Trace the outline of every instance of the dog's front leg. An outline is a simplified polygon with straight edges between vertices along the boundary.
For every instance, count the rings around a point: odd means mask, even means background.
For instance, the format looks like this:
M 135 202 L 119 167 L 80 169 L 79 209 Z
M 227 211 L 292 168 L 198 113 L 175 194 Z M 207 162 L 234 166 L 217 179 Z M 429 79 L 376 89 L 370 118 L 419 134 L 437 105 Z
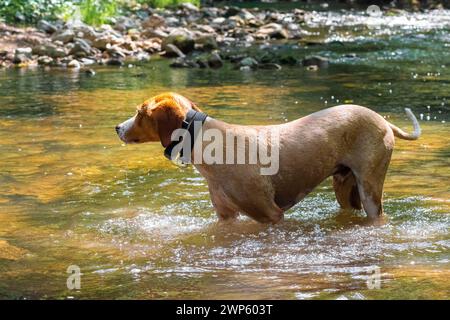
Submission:
M 235 220 L 238 216 L 238 212 L 230 202 L 220 187 L 213 187 L 209 183 L 209 190 L 211 198 L 212 203 L 215 210 L 220 221 L 226 221 Z
M 213 205 L 219 219 L 219 221 L 235 221 L 238 216 L 238 212 L 235 211 L 227 207 L 223 206 L 215 205 L 213 201 Z

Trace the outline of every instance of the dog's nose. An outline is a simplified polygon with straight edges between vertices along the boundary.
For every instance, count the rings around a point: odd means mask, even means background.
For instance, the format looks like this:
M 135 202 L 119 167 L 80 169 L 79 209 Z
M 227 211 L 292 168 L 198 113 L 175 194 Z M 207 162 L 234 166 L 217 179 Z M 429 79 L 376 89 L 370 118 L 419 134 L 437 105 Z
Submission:
M 120 127 L 118 124 L 115 128 L 116 132 L 119 133 Z

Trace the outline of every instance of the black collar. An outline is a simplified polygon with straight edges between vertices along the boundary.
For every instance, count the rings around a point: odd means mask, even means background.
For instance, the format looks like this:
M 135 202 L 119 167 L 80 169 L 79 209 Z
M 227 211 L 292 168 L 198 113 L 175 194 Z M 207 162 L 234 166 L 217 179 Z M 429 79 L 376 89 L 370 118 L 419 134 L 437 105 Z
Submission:
M 191 109 L 187 112 L 185 120 L 183 120 L 182 125 L 182 129 L 187 130 L 185 134 L 177 141 L 173 141 L 168 145 L 164 151 L 165 157 L 170 160 L 174 160 L 174 157 L 172 157 L 172 153 L 173 149 L 179 145 L 183 141 L 183 137 L 187 134 L 189 134 L 191 138 L 190 141 L 190 148 L 191 152 L 192 152 L 196 138 L 197 132 L 193 129 L 195 128 L 194 123 L 199 121 L 203 124 L 208 116 L 204 113 L 197 111 Z M 190 162 L 190 159 L 183 159 L 183 148 L 181 148 L 179 152 L 180 157 L 184 163 Z

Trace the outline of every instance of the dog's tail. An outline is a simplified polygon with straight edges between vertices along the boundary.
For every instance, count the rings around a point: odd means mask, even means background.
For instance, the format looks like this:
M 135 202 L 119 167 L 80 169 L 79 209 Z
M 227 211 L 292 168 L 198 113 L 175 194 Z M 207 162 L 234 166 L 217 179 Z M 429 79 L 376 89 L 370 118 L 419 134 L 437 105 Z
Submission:
M 389 125 L 393 132 L 396 137 L 407 140 L 416 140 L 420 137 L 421 133 L 421 129 L 418 121 L 415 116 L 409 108 L 405 108 L 405 111 L 408 117 L 413 123 L 414 128 L 414 132 L 410 134 L 405 132 L 396 126 L 388 122 Z

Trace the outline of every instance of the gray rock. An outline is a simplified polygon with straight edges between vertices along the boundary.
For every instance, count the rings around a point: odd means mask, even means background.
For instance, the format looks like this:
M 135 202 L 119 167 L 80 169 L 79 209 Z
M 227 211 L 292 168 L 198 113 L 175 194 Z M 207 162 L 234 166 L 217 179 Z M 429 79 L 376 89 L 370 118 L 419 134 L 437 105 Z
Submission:
M 64 46 L 64 43 L 61 41 L 53 41 L 53 45 L 60 47 Z M 65 44 L 68 45 L 70 45 L 70 43 Z
M 119 44 L 123 42 L 122 39 L 119 38 L 112 34 L 103 34 L 93 40 L 92 42 L 92 46 L 96 48 L 101 50 L 105 50 L 108 46 L 108 45 L 112 45 Z
M 222 17 L 218 17 L 214 19 L 210 22 L 213 24 L 217 24 L 219 25 L 225 22 L 226 20 L 226 18 Z
M 114 29 L 123 32 L 125 32 L 130 29 L 134 29 L 139 27 L 138 22 L 137 24 L 136 19 L 133 19 L 129 17 L 123 16 L 122 16 L 118 18 L 114 26 Z
M 248 35 L 245 36 L 243 40 L 246 42 L 244 43 L 249 43 L 247 44 L 254 42 L 255 40 L 253 36 L 248 34 Z
M 137 17 L 141 20 L 145 20 L 149 16 L 149 12 L 145 11 L 147 10 L 140 9 L 135 12 Z
M 136 29 L 131 29 L 129 30 L 128 31 L 128 35 L 129 35 L 131 40 L 133 41 L 137 41 L 139 40 L 141 35 L 139 31 Z
M 105 24 L 104 24 L 97 28 L 99 33 L 103 35 L 106 34 L 112 35 L 116 37 L 121 37 L 121 33 L 117 31 L 114 30 L 111 25 Z
M 217 17 L 219 12 L 219 8 L 213 7 L 202 7 L 200 10 L 203 14 L 206 17 L 213 18 Z
M 112 66 L 123 66 L 124 63 L 123 60 L 116 58 L 112 58 L 108 60 L 107 60 L 106 64 Z
M 316 65 L 308 65 L 310 66 L 306 66 L 306 70 L 311 71 L 316 71 L 320 68 Z
M 270 12 L 266 17 L 267 20 L 277 22 L 281 22 L 283 19 L 285 15 L 279 12 Z
M 134 55 L 133 60 L 140 61 L 149 61 L 151 59 L 149 54 L 146 52 L 138 52 L 138 53 Z
M 308 66 L 315 65 L 319 67 L 320 68 L 327 68 L 329 65 L 329 61 L 327 58 L 320 56 L 309 56 L 304 58 L 302 62 L 303 66 Z
M 220 68 L 223 66 L 223 62 L 219 54 L 215 52 L 213 53 L 212 53 L 208 60 L 208 66 L 211 68 Z
M 254 58 L 250 57 L 246 57 L 239 62 L 239 66 L 241 67 L 245 67 L 254 68 L 258 65 L 258 63 Z
M 175 68 L 188 68 L 189 66 L 185 59 L 181 58 L 176 58 L 170 65 L 170 67 Z
M 166 23 L 165 19 L 161 16 L 157 14 L 154 14 L 146 19 L 142 24 L 142 27 L 145 29 L 154 29 L 158 28 L 163 27 Z
M 67 65 L 68 68 L 79 69 L 81 66 L 80 62 L 76 60 L 71 60 Z
M 161 51 L 161 45 L 160 41 L 155 41 L 155 39 L 149 39 L 151 40 L 146 40 L 140 43 L 140 47 L 145 51 L 149 53 L 152 53 Z
M 170 65 L 170 67 L 175 68 L 198 68 L 199 66 L 197 63 L 190 60 L 188 60 L 185 58 L 176 58 Z
M 88 58 L 81 58 L 80 61 L 84 66 L 91 65 L 95 64 L 96 62 L 96 60 Z
M 264 25 L 258 29 L 255 35 L 256 38 L 263 39 L 268 38 L 287 39 L 289 36 L 287 32 L 283 27 L 282 25 L 275 23 L 269 23 L 271 24 Z
M 126 57 L 127 55 L 127 54 L 126 50 L 125 50 L 120 47 L 116 45 L 112 46 L 109 46 L 106 50 L 111 57 L 113 58 L 117 58 L 121 59 Z
M 173 44 L 167 44 L 165 47 L 165 56 L 170 57 L 177 57 L 184 58 L 185 56 L 185 55 L 178 47 Z
M 59 61 L 64 64 L 66 65 L 72 61 L 73 60 L 72 57 L 70 57 L 66 56 L 66 57 L 61 58 Z
M 91 52 L 92 49 L 88 42 L 82 39 L 76 39 L 74 42 L 74 46 L 70 49 L 69 53 L 70 55 L 74 55 L 78 57 L 83 57 L 88 56 Z
M 14 17 L 16 21 L 21 23 L 25 22 L 26 18 L 24 15 L 19 12 L 16 12 Z
M 289 31 L 287 33 L 289 37 L 289 39 L 301 39 L 303 36 L 303 32 L 298 25 L 294 24 L 289 24 L 287 27 Z
M 70 51 L 75 45 L 74 43 L 70 42 L 64 45 L 63 43 L 58 41 L 59 42 L 57 42 L 54 44 L 59 43 L 56 45 L 60 46 L 64 46 L 64 48 L 70 52 Z
M 66 43 L 70 42 L 74 39 L 75 35 L 74 31 L 70 29 L 67 29 L 54 33 L 52 37 L 52 41 L 61 41 L 62 43 Z
M 27 47 L 25 48 L 17 48 L 15 51 L 14 55 L 13 62 L 17 64 L 22 63 L 24 63 L 28 61 L 32 58 L 32 48 Z
M 26 55 L 22 54 L 15 54 L 13 59 L 13 63 L 18 64 L 28 62 L 30 60 Z
M 66 50 L 53 44 L 43 44 L 45 45 L 40 45 L 33 47 L 32 52 L 37 55 L 42 56 L 48 56 L 54 58 L 58 58 L 65 57 L 67 54 Z
M 88 39 L 86 40 L 92 41 L 99 37 L 100 35 L 95 31 L 93 27 L 86 25 L 83 24 L 73 27 L 73 29 L 77 38 Z
M 236 15 L 237 16 L 232 16 L 228 18 L 227 23 L 228 23 L 230 28 L 232 28 L 243 27 L 245 24 L 245 22 L 240 16 Z
M 239 7 L 233 6 L 232 7 L 228 7 L 224 15 L 226 17 L 234 16 L 240 13 L 241 9 Z
M 298 17 L 302 17 L 300 18 L 304 19 L 306 12 L 303 10 L 296 8 L 293 10 L 294 16 Z
M 92 69 L 87 69 L 86 68 L 85 73 L 90 76 L 95 76 L 96 72 Z
M 198 12 L 199 10 L 199 8 L 193 4 L 188 2 L 184 2 L 186 3 L 181 3 L 179 6 L 180 8 L 185 10 L 188 11 Z
M 13 52 L 9 52 L 4 56 L 5 60 L 7 60 L 12 61 L 14 58 L 14 54 Z
M 40 20 L 37 24 L 37 29 L 45 32 L 51 34 L 57 31 L 58 29 L 56 26 L 45 20 Z
M 214 50 L 218 48 L 218 45 L 216 40 L 214 36 L 209 34 L 205 34 L 207 35 L 202 35 L 198 37 L 195 39 L 195 43 L 196 47 L 198 47 L 204 50 Z
M 52 64 L 53 60 L 53 58 L 46 56 L 40 56 L 37 61 L 39 65 L 44 65 L 44 66 Z
M 180 22 L 180 18 L 178 17 L 170 16 L 165 18 L 165 25 L 172 27 L 177 27 L 183 24 L 183 23 Z
M 66 56 L 67 52 L 62 48 L 55 48 L 55 49 L 49 52 L 49 55 L 54 58 L 62 57 Z
M 263 25 L 263 21 L 260 20 L 255 18 L 256 19 L 253 19 L 246 21 L 247 25 L 251 27 L 258 28 L 262 26 Z
M 209 68 L 208 61 L 204 58 L 200 58 L 196 60 L 196 62 L 200 69 L 201 68 Z
M 56 67 L 61 68 L 66 66 L 65 64 L 60 61 L 56 59 L 54 59 L 51 63 L 50 65 L 53 67 Z
M 148 38 L 156 38 L 163 39 L 167 37 L 168 35 L 169 34 L 160 29 L 147 29 L 141 34 L 144 36 Z
M 231 61 L 233 63 L 238 63 L 242 60 L 247 57 L 245 54 L 234 54 L 232 53 L 226 57 L 226 59 Z
M 120 47 L 126 50 L 134 52 L 137 51 L 137 46 L 135 42 L 128 39 L 125 39 L 120 45 Z
M 31 58 L 32 54 L 32 48 L 30 47 L 26 47 L 22 48 L 16 48 L 15 53 L 16 54 L 22 54 L 29 58 Z
M 254 15 L 247 10 L 246 9 L 242 9 L 238 14 L 243 20 L 247 22 L 251 20 L 255 20 L 257 18 Z
M 189 30 L 182 28 L 178 28 L 171 31 L 169 36 L 164 39 L 162 44 L 162 48 L 165 52 L 168 44 L 173 44 L 178 48 L 185 54 L 186 54 L 194 50 L 195 46 L 195 42 L 193 38 L 192 34 Z
M 117 19 L 114 17 L 106 17 L 105 20 L 105 24 L 107 24 L 111 26 L 116 24 L 117 23 Z
M 197 24 L 199 25 L 195 25 L 195 29 L 200 31 L 200 32 L 208 34 L 214 37 L 216 32 L 214 28 L 209 25 L 201 24 Z

